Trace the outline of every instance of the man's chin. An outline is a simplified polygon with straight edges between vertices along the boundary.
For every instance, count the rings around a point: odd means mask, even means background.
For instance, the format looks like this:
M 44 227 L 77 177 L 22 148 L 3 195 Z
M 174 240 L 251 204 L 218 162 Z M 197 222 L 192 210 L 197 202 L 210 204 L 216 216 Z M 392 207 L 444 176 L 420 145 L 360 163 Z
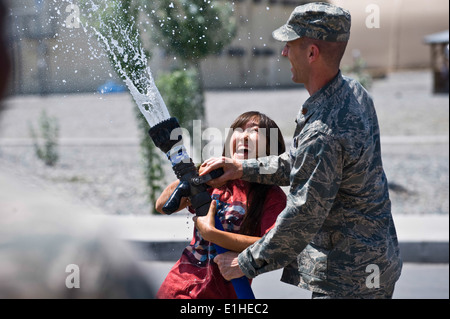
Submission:
M 294 75 L 293 74 L 292 78 L 291 78 L 293 83 L 299 84 L 303 83 Z

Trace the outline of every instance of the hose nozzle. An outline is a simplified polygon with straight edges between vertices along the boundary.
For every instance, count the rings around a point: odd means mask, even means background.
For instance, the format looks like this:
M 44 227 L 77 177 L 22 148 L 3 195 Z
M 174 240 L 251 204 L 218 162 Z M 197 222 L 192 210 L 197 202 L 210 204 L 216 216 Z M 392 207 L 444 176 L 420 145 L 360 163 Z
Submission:
M 180 182 L 178 186 L 163 207 L 163 211 L 167 214 L 173 214 L 179 207 L 182 197 L 189 197 L 192 206 L 195 210 L 197 216 L 205 216 L 208 212 L 211 201 L 211 197 L 207 191 L 209 187 L 205 184 L 209 177 L 200 177 L 196 168 L 193 162 L 182 143 L 182 139 L 181 130 L 173 131 L 181 128 L 176 118 L 171 118 L 158 124 L 150 129 L 149 134 L 156 146 L 164 152 L 172 164 L 172 168 Z M 219 176 L 224 173 L 220 168 L 221 172 L 215 172 L 212 176 Z

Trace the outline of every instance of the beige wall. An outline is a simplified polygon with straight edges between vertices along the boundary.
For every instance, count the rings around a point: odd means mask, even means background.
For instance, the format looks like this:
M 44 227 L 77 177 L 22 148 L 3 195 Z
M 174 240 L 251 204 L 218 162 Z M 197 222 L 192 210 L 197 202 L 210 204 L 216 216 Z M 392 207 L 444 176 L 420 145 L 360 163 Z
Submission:
M 343 66 L 348 66 L 352 64 L 354 54 L 357 50 L 375 75 L 383 74 L 400 69 L 413 68 L 426 68 L 430 66 L 431 55 L 429 46 L 424 44 L 423 38 L 427 35 L 449 29 L 449 3 L 445 0 L 333 0 L 329 1 L 347 9 L 352 13 L 352 33 L 348 48 L 343 60 Z M 244 48 L 249 52 L 255 47 L 263 47 L 271 49 L 275 52 L 275 56 L 265 57 L 253 57 L 248 54 L 242 58 L 218 57 L 209 58 L 202 64 L 207 87 L 262 87 L 287 86 L 292 85 L 289 62 L 280 56 L 283 44 L 273 40 L 271 36 L 272 31 L 285 23 L 295 6 L 270 5 L 267 1 L 251 5 L 247 1 L 237 5 L 236 15 L 244 17 L 238 36 L 231 46 Z M 374 13 L 371 5 L 376 5 L 379 10 L 379 24 L 372 28 L 368 28 L 367 19 L 371 23 L 377 21 L 371 19 Z
M 347 53 L 342 63 L 347 64 L 352 63 L 352 50 L 358 50 L 371 68 L 390 71 L 398 69 L 424 67 L 430 66 L 430 48 L 423 43 L 424 36 L 449 29 L 449 3 L 445 0 L 356 0 L 332 0 L 331 2 L 349 10 L 352 15 L 352 34 Z M 368 28 L 365 21 L 373 11 L 367 13 L 366 8 L 374 3 L 380 8 L 380 21 L 379 28 Z
M 266 2 L 250 5 L 250 1 L 240 3 L 236 4 L 235 15 L 239 22 L 238 35 L 230 46 L 232 48 L 240 48 L 245 50 L 245 55 L 241 57 L 231 57 L 226 54 L 219 57 L 210 57 L 203 64 L 204 77 L 209 87 L 262 87 L 290 83 L 290 76 L 287 78 L 286 72 L 290 72 L 289 62 L 280 56 L 283 44 L 274 40 L 271 35 L 272 31 L 285 23 L 295 6 L 275 5 L 270 5 Z M 261 51 L 267 51 L 272 52 L 272 55 L 263 55 L 253 56 L 253 49 Z
M 63 27 L 64 22 L 69 14 L 65 11 L 67 4 L 61 1 L 55 5 L 53 0 L 47 0 L 43 2 L 44 6 L 41 10 L 46 14 L 36 17 L 35 0 L 9 0 L 8 3 L 13 13 L 10 23 L 9 34 L 12 59 L 14 64 L 11 87 L 12 94 L 31 94 L 93 92 L 109 78 L 109 74 L 115 74 L 106 58 L 92 59 L 89 53 L 92 47 L 99 49 L 95 41 L 89 41 L 82 29 L 70 29 Z M 44 32 L 48 32 L 48 37 L 41 39 L 41 27 Z M 48 22 L 53 20 L 54 24 Z

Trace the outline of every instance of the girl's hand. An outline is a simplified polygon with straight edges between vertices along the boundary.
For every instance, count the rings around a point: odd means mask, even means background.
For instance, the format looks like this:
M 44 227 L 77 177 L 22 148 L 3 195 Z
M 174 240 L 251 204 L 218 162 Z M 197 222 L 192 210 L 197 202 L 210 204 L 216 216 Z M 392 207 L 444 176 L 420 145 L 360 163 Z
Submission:
M 197 216 L 193 217 L 193 219 L 195 226 L 198 230 L 201 236 L 207 241 L 213 241 L 214 235 L 218 230 L 216 229 L 215 225 L 216 205 L 216 201 L 212 200 L 208 213 L 206 216 Z

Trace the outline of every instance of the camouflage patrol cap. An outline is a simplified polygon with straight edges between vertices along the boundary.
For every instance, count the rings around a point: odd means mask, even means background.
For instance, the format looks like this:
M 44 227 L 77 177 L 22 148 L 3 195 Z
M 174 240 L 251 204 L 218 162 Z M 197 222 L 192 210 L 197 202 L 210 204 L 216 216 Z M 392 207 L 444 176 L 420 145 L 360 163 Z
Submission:
M 327 3 L 319 2 L 315 2 L 296 7 L 292 13 L 287 23 L 273 32 L 273 36 L 276 40 L 286 42 L 295 40 L 302 37 L 306 37 L 321 40 L 333 42 L 341 42 L 348 41 L 350 36 L 351 20 L 351 14 L 346 10 L 341 8 Z

